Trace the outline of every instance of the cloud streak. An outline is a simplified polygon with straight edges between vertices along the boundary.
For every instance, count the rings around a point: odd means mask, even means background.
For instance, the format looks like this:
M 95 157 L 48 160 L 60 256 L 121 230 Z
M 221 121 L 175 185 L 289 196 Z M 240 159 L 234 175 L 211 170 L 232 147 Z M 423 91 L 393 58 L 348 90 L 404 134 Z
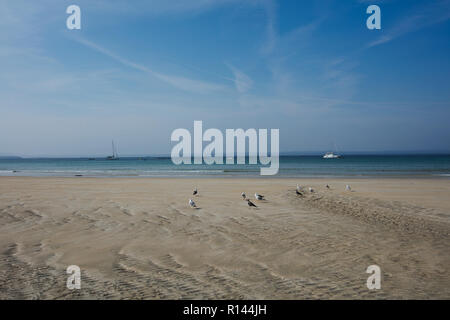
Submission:
M 147 67 L 124 58 L 105 48 L 89 40 L 79 37 L 73 37 L 74 40 L 83 45 L 107 56 L 120 63 L 125 66 L 147 73 L 164 82 L 178 89 L 195 93 L 207 94 L 221 91 L 225 91 L 227 87 L 219 84 L 211 83 L 187 78 L 173 75 L 169 75 L 155 71 Z
M 380 45 L 391 41 L 404 35 L 436 24 L 444 22 L 450 19 L 450 1 L 441 1 L 434 5 L 427 3 L 427 6 L 417 9 L 415 13 L 405 17 L 392 27 L 388 29 L 386 34 L 371 42 L 367 46 L 368 48 Z
M 236 90 L 240 93 L 244 93 L 248 91 L 252 88 L 253 84 L 253 80 L 247 75 L 240 70 L 233 66 L 229 64 L 226 65 L 230 68 L 233 73 L 234 77 L 234 81 L 236 88 Z
M 220 7 L 237 3 L 243 0 L 179 0 L 175 1 L 159 0 L 143 0 L 125 1 L 103 0 L 92 1 L 88 0 L 79 0 L 81 5 L 98 10 L 119 14 L 150 14 L 155 15 L 178 14 L 192 13 L 192 14 L 204 12 L 215 9 Z

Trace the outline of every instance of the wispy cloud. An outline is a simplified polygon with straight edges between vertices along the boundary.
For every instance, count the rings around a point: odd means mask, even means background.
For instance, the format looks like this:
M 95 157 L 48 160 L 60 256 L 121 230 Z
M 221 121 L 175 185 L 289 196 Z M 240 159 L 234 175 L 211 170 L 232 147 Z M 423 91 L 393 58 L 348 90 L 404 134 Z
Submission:
M 450 18 L 450 1 L 446 0 L 447 1 L 440 1 L 436 3 L 428 3 L 424 6 L 417 8 L 407 16 L 401 19 L 393 26 L 389 28 L 386 28 L 386 33 L 368 44 L 367 47 L 372 47 L 386 43 L 391 41 L 408 33 L 412 32 L 446 21 Z
M 237 92 L 244 93 L 251 89 L 253 85 L 253 81 L 250 77 L 240 70 L 233 66 L 229 64 L 226 65 L 232 70 L 234 77 L 234 81 L 236 88 Z
M 266 54 L 270 54 L 275 48 L 278 36 L 277 37 L 276 24 L 277 10 L 275 2 L 272 0 L 261 0 L 260 2 L 264 9 L 267 17 L 266 30 L 267 36 L 267 40 L 262 49 L 262 52 Z
M 206 94 L 226 90 L 227 87 L 219 84 L 211 83 L 187 78 L 173 75 L 169 75 L 155 71 L 147 67 L 124 58 L 105 48 L 93 42 L 81 37 L 72 37 L 74 40 L 83 45 L 107 56 L 128 67 L 147 73 L 164 82 L 178 89 L 195 93 L 201 93 Z
M 122 13 L 131 14 L 147 14 L 158 15 L 188 13 L 193 13 L 193 14 L 210 10 L 223 6 L 240 2 L 241 0 L 179 0 L 175 1 L 159 0 L 141 0 L 125 1 L 103 0 L 92 1 L 90 0 L 79 0 L 78 2 L 83 6 L 112 13 L 124 14 Z

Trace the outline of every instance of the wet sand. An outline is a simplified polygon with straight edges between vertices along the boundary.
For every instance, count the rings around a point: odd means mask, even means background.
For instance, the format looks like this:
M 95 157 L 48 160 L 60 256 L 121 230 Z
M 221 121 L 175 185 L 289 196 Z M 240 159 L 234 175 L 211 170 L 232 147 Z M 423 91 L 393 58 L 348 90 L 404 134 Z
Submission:
M 450 180 L 444 179 L 240 179 L 222 178 L 216 179 L 64 178 L 0 177 L 0 299 L 368 299 L 450 299 Z M 368 290 L 366 267 L 377 264 L 382 270 L 381 290 Z M 68 265 L 78 265 L 81 269 L 81 290 L 69 290 L 66 286 Z M 317 190 L 302 197 L 295 194 L 296 183 Z M 249 208 L 239 195 L 244 191 L 259 208 Z M 267 201 L 253 200 L 255 192 L 266 195 Z M 200 209 L 191 209 L 188 204 L 189 198 L 193 198 Z M 192 197 L 194 187 L 198 187 L 199 195 Z M 352 186 L 352 192 L 344 190 L 347 183 Z

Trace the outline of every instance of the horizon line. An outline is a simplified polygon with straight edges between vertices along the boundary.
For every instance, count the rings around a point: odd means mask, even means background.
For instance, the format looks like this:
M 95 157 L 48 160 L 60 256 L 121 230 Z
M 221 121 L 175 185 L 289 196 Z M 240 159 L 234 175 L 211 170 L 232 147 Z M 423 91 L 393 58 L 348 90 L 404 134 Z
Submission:
M 338 154 L 342 156 L 349 155 L 353 156 L 364 155 L 415 155 L 450 155 L 450 151 L 428 150 L 397 151 L 386 150 L 384 151 L 346 151 L 338 152 Z M 106 158 L 110 155 L 53 155 L 49 154 L 39 155 L 12 155 L 7 154 L 3 155 L 0 155 L 0 159 L 10 158 L 29 159 L 57 158 L 60 159 L 83 159 L 85 158 L 98 159 Z M 278 156 L 321 156 L 330 151 L 287 151 L 285 152 L 280 152 Z M 125 154 L 118 157 L 119 158 L 140 158 L 144 157 L 149 158 L 171 158 L 171 154 Z M 250 156 L 246 152 L 245 157 Z M 236 157 L 240 155 L 235 155 Z

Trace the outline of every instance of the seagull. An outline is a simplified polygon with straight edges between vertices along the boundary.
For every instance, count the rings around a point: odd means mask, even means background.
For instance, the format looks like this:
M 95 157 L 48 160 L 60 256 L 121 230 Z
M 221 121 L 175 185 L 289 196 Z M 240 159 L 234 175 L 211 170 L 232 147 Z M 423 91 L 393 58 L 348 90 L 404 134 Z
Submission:
M 255 199 L 260 200 L 265 200 L 263 195 L 259 195 L 258 193 L 255 193 Z
M 326 188 L 329 189 L 330 189 L 330 187 L 327 183 Z
M 197 195 L 198 191 L 196 187 L 193 192 L 193 195 Z
M 195 203 L 192 199 L 189 199 L 189 204 L 192 208 L 196 208 L 197 207 Z
M 351 189 L 350 185 L 346 185 L 346 189 L 347 191 L 351 191 Z
M 246 195 L 243 191 L 241 194 L 241 195 L 244 200 L 246 199 Z
M 248 206 L 253 207 L 257 207 L 255 204 L 250 201 L 250 199 L 246 199 L 248 204 Z
M 301 192 L 297 189 L 296 192 L 297 195 L 303 196 L 303 193 Z
M 309 190 L 312 194 L 314 191 L 314 189 L 310 187 L 309 186 Z
M 301 187 L 297 184 L 296 189 L 299 191 L 301 191 Z

